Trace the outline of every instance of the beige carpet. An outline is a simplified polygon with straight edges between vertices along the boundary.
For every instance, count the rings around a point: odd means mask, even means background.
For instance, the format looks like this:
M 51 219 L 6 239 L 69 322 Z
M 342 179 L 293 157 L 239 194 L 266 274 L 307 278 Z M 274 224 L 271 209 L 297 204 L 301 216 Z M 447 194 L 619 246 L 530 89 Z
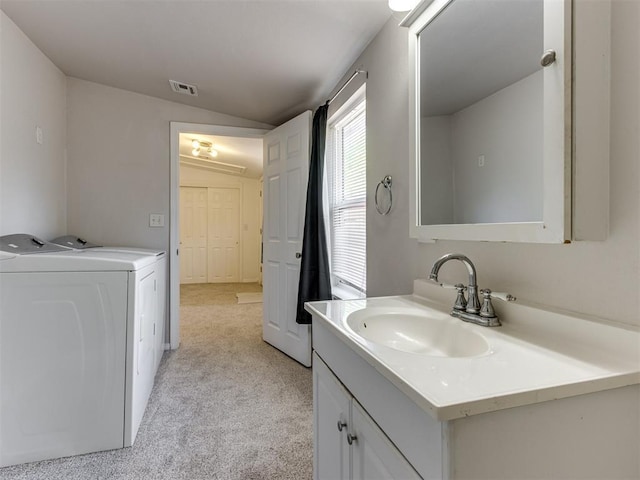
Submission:
M 236 304 L 235 293 L 241 291 L 258 292 L 261 286 L 254 284 L 224 284 L 204 286 L 188 285 L 181 288 L 182 343 L 180 349 L 165 354 L 135 445 L 130 448 L 0 469 L 0 478 L 4 480 L 108 479 L 129 480 L 181 479 L 192 480 L 220 479 L 229 480 L 304 480 L 312 478 L 312 384 L 310 371 L 261 340 L 262 303 Z
M 262 293 L 262 287 L 256 283 L 222 283 L 220 284 L 195 284 L 181 285 L 180 292 L 180 302 L 181 306 L 203 305 L 220 305 L 236 303 L 236 293 L 240 292 L 245 293 Z

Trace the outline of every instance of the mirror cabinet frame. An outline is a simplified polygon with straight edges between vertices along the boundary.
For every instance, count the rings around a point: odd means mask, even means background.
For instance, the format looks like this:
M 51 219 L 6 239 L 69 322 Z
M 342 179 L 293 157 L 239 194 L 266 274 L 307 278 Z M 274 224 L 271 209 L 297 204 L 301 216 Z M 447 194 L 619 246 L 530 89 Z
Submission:
M 399 25 L 409 28 L 409 68 L 410 190 L 410 236 L 424 242 L 431 242 L 435 240 L 458 240 L 545 243 L 569 243 L 571 239 L 572 205 L 572 0 L 544 0 L 544 43 L 539 54 L 549 49 L 556 50 L 556 62 L 543 70 L 544 93 L 543 162 L 543 221 L 530 222 L 435 225 L 420 225 L 420 123 L 419 36 L 421 31 L 454 0 L 422 0 Z

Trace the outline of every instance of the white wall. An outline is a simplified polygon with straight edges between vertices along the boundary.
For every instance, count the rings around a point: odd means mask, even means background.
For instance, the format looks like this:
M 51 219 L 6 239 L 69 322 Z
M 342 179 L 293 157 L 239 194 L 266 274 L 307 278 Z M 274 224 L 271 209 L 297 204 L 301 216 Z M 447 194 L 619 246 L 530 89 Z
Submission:
M 422 145 L 420 170 L 421 200 L 420 218 L 423 225 L 454 224 L 454 185 L 452 147 L 452 115 L 422 117 L 420 124 L 421 132 L 420 136 Z M 428 149 L 423 147 L 428 145 Z
M 261 200 L 260 193 L 260 180 L 219 173 L 196 167 L 181 164 L 180 171 L 180 185 L 195 187 L 233 187 L 240 188 L 242 193 L 241 202 L 241 221 L 242 263 L 241 282 L 257 282 L 259 278 L 260 258 L 260 221 L 259 216 Z
M 391 19 L 336 86 L 336 91 L 357 68 L 369 72 L 366 81 L 367 127 L 367 297 L 411 292 L 413 279 L 426 274 L 427 265 L 416 265 L 417 243 L 409 237 L 409 187 L 408 74 L 408 42 L 406 29 L 397 28 L 397 20 Z M 392 175 L 393 206 L 389 215 L 381 216 L 376 211 L 373 197 L 377 183 L 386 175 Z M 361 75 L 344 92 L 344 96 L 355 90 L 365 78 Z
M 421 218 L 424 225 L 459 223 L 480 223 L 540 221 L 542 217 L 542 136 L 543 106 L 542 99 L 543 79 L 542 70 L 532 74 L 453 114 L 421 118 Z M 484 166 L 478 165 L 481 154 L 484 158 Z
M 445 241 L 417 246 L 408 236 L 409 223 L 408 212 L 409 193 L 407 31 L 396 26 L 397 20 L 391 19 L 353 66 L 368 69 L 367 94 L 368 160 L 367 173 L 368 203 L 367 207 L 368 291 L 371 296 L 412 292 L 412 278 L 425 278 L 436 258 L 447 252 L 460 252 L 469 255 L 478 268 L 480 285 L 499 291 L 508 291 L 520 298 L 640 326 L 640 234 L 639 160 L 640 152 L 640 73 L 640 1 L 616 0 L 612 8 L 612 47 L 610 181 L 611 196 L 609 237 L 604 242 L 576 242 L 566 245 L 546 245 Z M 377 216 L 371 196 L 377 183 L 384 174 L 393 174 L 394 208 L 388 217 Z M 443 280 L 453 283 L 467 279 L 465 272 L 452 264 L 442 270 Z
M 542 192 L 543 126 L 543 71 L 539 71 L 452 115 L 451 147 L 453 162 L 454 196 L 454 223 L 480 223 L 541 221 L 543 205 Z M 480 155 L 484 155 L 484 166 L 480 167 L 477 160 Z
M 577 242 L 567 245 L 537 245 L 443 241 L 419 246 L 409 237 L 408 58 L 407 30 L 396 26 L 397 20 L 391 19 L 345 75 L 350 76 L 354 68 L 364 68 L 370 73 L 367 82 L 367 180 L 368 202 L 367 210 L 368 290 L 370 296 L 411 292 L 413 278 L 424 278 L 437 256 L 454 250 L 469 255 L 478 267 L 480 285 L 511 292 L 518 297 L 640 326 L 640 234 L 640 203 L 639 192 L 640 120 L 640 3 L 632 0 L 616 0 L 612 8 L 612 71 L 611 82 L 610 235 L 605 242 Z M 148 213 L 163 213 L 169 218 L 169 121 L 209 123 L 262 128 L 261 124 L 74 79 L 67 78 L 68 180 L 68 231 L 105 243 L 168 248 L 168 229 L 149 229 Z M 2 113 L 0 173 L 0 233 L 27 231 L 47 238 L 64 233 L 64 77 L 2 13 L 2 37 Z M 382 217 L 375 211 L 372 195 L 379 180 L 388 173 L 393 176 L 394 206 L 389 216 Z M 34 129 L 42 121 L 45 142 L 42 147 L 34 143 Z M 451 282 L 454 268 L 446 266 L 442 277 Z M 465 273 L 456 268 L 455 280 Z
M 0 101 L 1 106 L 0 129 L 0 236 L 15 233 L 29 233 L 48 240 L 66 233 L 66 187 L 65 183 L 66 165 L 65 153 L 66 131 L 66 77 L 23 33 L 4 13 L 0 11 Z M 43 144 L 36 143 L 36 126 L 43 128 Z
M 263 124 L 105 86 L 74 78 L 68 78 L 68 232 L 107 245 L 124 245 L 169 249 L 170 167 L 170 121 L 264 128 Z M 165 214 L 165 228 L 149 228 L 150 213 Z

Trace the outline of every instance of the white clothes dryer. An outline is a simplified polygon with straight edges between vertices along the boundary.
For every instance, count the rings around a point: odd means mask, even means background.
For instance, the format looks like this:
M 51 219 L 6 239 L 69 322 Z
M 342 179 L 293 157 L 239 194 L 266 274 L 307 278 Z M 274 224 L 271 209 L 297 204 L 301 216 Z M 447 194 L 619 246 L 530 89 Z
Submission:
M 162 330 L 158 325 L 158 259 L 153 255 L 117 252 L 89 252 L 66 249 L 25 234 L 0 237 L 0 394 L 0 466 L 61 457 L 133 445 L 153 384 L 156 366 L 155 357 L 156 333 Z
M 107 251 L 112 251 L 132 253 L 138 253 L 158 255 L 165 254 L 165 251 L 153 249 L 122 246 L 105 246 L 88 241 L 81 237 L 73 235 L 64 235 L 51 240 L 52 243 L 69 248 L 82 250 L 89 249 L 99 249 Z

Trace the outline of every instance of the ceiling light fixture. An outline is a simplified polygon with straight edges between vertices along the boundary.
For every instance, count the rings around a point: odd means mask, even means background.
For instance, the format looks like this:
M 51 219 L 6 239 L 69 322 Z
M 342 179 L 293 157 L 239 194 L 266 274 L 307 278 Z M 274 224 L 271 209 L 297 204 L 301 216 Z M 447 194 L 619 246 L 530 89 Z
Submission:
M 203 154 L 207 154 L 213 157 L 218 157 L 218 151 L 213 148 L 213 144 L 211 142 L 201 141 L 193 138 L 192 143 L 193 148 L 192 155 L 197 157 Z
M 388 0 L 389 7 L 392 11 L 401 12 L 409 11 L 413 9 L 419 2 L 419 0 Z

